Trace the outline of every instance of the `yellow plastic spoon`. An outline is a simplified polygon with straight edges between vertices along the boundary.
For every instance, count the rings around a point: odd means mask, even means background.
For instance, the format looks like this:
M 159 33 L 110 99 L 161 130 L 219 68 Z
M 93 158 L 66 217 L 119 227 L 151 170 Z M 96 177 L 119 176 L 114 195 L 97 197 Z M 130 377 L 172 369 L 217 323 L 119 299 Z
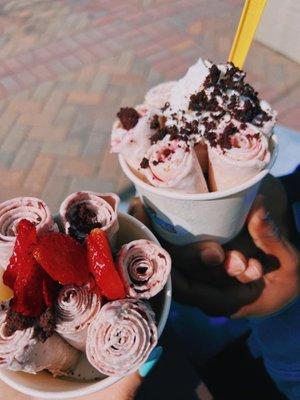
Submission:
M 268 0 L 246 0 L 244 6 L 237 30 L 235 36 L 232 47 L 230 53 L 228 61 L 233 63 L 237 67 L 242 69 L 254 36 L 267 1 Z
M 13 293 L 11 289 L 4 285 L 2 278 L 3 276 L 4 270 L 1 266 L 0 269 L 0 301 L 4 301 L 10 299 L 12 296 L 13 298 Z

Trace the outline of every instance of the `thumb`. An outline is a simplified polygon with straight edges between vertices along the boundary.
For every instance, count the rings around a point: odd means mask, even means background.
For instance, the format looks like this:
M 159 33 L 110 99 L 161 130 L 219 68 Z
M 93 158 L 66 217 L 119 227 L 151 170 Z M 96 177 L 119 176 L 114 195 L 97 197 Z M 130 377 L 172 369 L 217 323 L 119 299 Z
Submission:
M 259 195 L 256 200 L 252 208 L 248 217 L 248 230 L 256 246 L 264 252 L 265 254 L 274 256 L 279 260 L 281 265 L 287 267 L 291 264 L 294 264 L 297 253 L 293 247 L 280 233 L 279 229 L 271 219 L 264 205 L 264 200 L 263 196 Z

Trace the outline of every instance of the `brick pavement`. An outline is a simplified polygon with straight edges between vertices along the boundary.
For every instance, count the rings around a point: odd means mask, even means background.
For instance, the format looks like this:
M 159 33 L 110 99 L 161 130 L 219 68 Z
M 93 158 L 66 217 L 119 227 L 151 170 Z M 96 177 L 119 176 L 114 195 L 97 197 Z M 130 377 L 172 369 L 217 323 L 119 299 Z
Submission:
M 200 55 L 219 62 L 226 59 L 242 5 L 242 0 L 180 0 L 126 0 L 102 1 L 88 0 L 0 0 L 0 184 L 0 201 L 12 196 L 30 194 L 44 198 L 54 212 L 67 192 L 80 189 L 110 190 L 119 191 L 127 185 L 127 180 L 120 172 L 116 157 L 109 154 L 109 141 L 110 129 L 114 116 L 121 105 L 132 105 L 141 101 L 146 90 L 158 82 L 179 77 Z M 279 109 L 279 121 L 295 129 L 300 129 L 299 115 L 300 101 L 300 66 L 256 42 L 252 48 L 246 66 L 251 80 L 266 99 Z

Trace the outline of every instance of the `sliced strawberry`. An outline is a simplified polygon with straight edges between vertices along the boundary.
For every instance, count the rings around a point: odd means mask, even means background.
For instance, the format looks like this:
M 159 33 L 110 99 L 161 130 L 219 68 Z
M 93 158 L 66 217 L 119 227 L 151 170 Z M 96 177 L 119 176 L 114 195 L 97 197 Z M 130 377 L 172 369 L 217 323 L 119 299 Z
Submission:
M 17 230 L 17 235 L 13 253 L 10 259 L 9 264 L 3 276 L 3 282 L 13 290 L 14 294 L 12 302 L 12 310 L 27 317 L 39 317 L 51 303 L 52 306 L 56 290 L 56 284 L 52 279 L 39 265 L 31 253 L 37 244 L 37 237 L 35 225 L 27 220 L 21 220 L 18 225 Z
M 18 274 L 14 284 L 14 295 L 12 303 L 12 310 L 25 316 L 36 317 L 42 314 L 46 307 L 43 298 L 43 286 L 44 272 L 37 263 L 35 259 L 29 254 L 25 262 L 25 258 L 24 256 L 22 267 L 18 272 Z
M 55 303 L 56 299 L 58 295 L 59 288 L 59 284 L 53 280 L 50 276 L 43 271 L 44 275 L 42 285 L 42 290 L 43 300 L 47 308 L 52 308 Z
M 105 232 L 98 228 L 91 231 L 87 238 L 87 251 L 89 268 L 94 277 L 96 283 L 100 290 L 100 293 L 109 300 L 114 300 L 126 297 L 123 283 L 115 267 L 109 243 L 107 238 Z
M 23 262 L 27 263 L 26 262 L 27 257 L 30 252 L 37 241 L 36 229 L 34 224 L 27 220 L 23 218 L 19 223 L 17 227 L 17 235 L 13 253 L 9 261 L 9 263 L 3 275 L 3 280 L 4 284 L 12 289 L 14 288 L 14 284 L 17 277 L 17 273 L 22 267 Z
M 89 279 L 89 273 L 86 256 L 86 251 L 84 246 L 71 237 L 60 233 L 52 232 L 40 238 L 40 240 L 33 252 L 34 257 L 41 266 L 51 277 L 53 279 L 63 285 L 71 284 L 75 284 L 79 286 L 84 285 Z

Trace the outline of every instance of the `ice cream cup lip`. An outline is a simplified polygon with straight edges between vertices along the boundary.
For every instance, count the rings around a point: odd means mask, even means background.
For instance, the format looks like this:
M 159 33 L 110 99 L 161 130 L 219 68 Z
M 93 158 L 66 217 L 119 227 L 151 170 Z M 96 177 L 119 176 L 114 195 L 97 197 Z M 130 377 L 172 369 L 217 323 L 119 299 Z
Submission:
M 54 391 L 43 391 L 29 388 L 25 384 L 19 383 L 17 379 L 9 377 L 5 374 L 5 370 L 0 369 L 0 379 L 14 389 L 28 395 L 44 399 L 57 400 L 70 399 L 95 393 L 104 389 L 119 381 L 123 377 L 109 377 L 95 383 L 91 383 L 87 382 L 87 386 L 83 388 L 80 388 L 64 392 Z M 168 280 L 163 290 L 164 293 L 163 298 L 163 310 L 158 325 L 158 337 L 160 337 L 166 324 L 170 309 L 172 294 L 172 288 L 171 277 L 169 276 Z M 155 236 L 145 225 L 135 218 L 127 214 L 119 212 L 118 215 L 129 223 L 134 224 L 139 228 L 146 233 L 149 240 L 153 240 L 155 243 L 160 244 Z
M 278 151 L 278 141 L 277 137 L 274 133 L 270 139 L 273 146 L 271 157 L 270 161 L 266 167 L 252 178 L 248 180 L 242 184 L 226 190 L 222 191 L 213 192 L 205 193 L 194 193 L 196 194 L 183 193 L 155 187 L 145 182 L 135 175 L 130 168 L 127 163 L 124 157 L 119 153 L 119 162 L 125 175 L 135 184 L 150 192 L 169 198 L 181 200 L 189 200 L 193 201 L 202 200 L 213 200 L 228 197 L 235 194 L 247 189 L 251 187 L 263 179 L 270 171 L 277 157 Z

